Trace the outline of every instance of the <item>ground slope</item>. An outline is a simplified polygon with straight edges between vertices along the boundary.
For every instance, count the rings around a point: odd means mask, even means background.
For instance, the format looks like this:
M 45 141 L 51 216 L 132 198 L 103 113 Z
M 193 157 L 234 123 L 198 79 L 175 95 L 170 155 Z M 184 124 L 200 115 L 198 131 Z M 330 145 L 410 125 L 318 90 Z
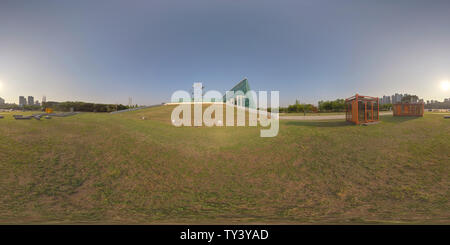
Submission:
M 170 122 L 171 105 L 118 114 L 85 113 L 71 117 L 37 121 L 33 120 L 16 121 L 9 115 L 0 120 L 0 223 L 7 223 L 255 223 L 450 223 L 449 191 L 450 181 L 450 121 L 437 114 L 427 114 L 422 118 L 398 118 L 383 115 L 381 124 L 368 126 L 355 126 L 342 121 L 280 121 L 280 134 L 273 138 L 259 138 L 260 129 L 253 127 L 173 127 Z

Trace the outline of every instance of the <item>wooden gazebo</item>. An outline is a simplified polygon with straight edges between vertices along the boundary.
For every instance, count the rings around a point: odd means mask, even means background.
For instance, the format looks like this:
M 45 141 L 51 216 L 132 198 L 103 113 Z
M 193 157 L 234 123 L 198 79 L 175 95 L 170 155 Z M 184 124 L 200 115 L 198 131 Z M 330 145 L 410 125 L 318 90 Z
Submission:
M 356 95 L 346 99 L 345 101 L 346 109 L 346 120 L 353 123 L 358 124 L 364 123 L 375 122 L 379 120 L 379 98 L 377 97 L 364 96 L 357 94 Z
M 397 103 L 393 105 L 393 115 L 396 116 L 410 116 L 423 117 L 424 113 L 424 104 L 423 102 L 415 103 L 403 102 L 401 103 Z

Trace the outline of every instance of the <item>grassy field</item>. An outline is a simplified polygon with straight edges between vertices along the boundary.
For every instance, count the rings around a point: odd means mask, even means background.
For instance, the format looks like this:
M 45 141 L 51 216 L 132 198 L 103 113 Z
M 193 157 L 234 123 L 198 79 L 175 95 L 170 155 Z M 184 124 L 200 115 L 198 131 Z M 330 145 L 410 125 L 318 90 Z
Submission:
M 259 138 L 260 127 L 175 127 L 170 124 L 171 105 L 154 108 L 119 114 L 84 113 L 72 117 L 35 120 L 13 120 L 11 113 L 0 113 L 6 117 L 0 120 L 0 223 L 111 223 L 144 224 L 187 223 L 191 224 L 250 223 L 276 224 L 307 223 L 349 223 L 353 224 L 366 223 L 450 223 L 450 121 L 437 114 L 427 114 L 422 118 L 404 118 L 383 116 L 380 124 L 368 126 L 355 126 L 342 121 L 280 121 L 280 134 L 273 138 Z
M 301 113 L 279 113 L 281 117 L 282 116 L 318 116 L 335 115 L 345 115 L 345 112 L 327 112 L 315 113 L 309 112 L 305 114 L 306 113 L 299 112 Z

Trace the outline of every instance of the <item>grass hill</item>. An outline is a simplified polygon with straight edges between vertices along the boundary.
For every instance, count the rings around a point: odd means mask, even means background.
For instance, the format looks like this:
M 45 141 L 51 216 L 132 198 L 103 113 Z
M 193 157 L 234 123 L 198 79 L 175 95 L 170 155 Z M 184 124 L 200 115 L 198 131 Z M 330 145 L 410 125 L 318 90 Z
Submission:
M 171 105 L 118 114 L 86 113 L 64 118 L 16 121 L 6 112 L 0 122 L 0 223 L 188 223 L 192 224 L 233 223 L 448 223 L 450 219 L 450 120 L 443 119 L 442 115 L 428 113 L 422 118 L 401 118 L 383 115 L 381 124 L 366 126 L 355 126 L 342 121 L 280 121 L 280 134 L 273 138 L 259 138 L 260 129 L 255 127 L 173 127 L 170 122 Z

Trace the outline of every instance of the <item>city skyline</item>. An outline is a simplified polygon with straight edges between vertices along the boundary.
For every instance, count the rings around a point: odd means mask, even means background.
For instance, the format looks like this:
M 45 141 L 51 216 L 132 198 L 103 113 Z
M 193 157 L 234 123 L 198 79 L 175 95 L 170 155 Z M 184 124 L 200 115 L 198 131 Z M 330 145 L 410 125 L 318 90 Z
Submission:
M 406 94 L 402 94 L 396 93 L 392 95 L 387 95 L 379 96 L 379 102 L 382 106 L 382 104 L 392 104 L 399 103 L 403 102 L 402 98 L 406 96 L 413 96 L 409 102 L 415 103 L 422 102 L 426 104 L 439 103 L 443 102 L 446 103 L 450 100 L 450 96 L 449 98 L 445 98 L 441 101 L 437 100 L 426 100 L 416 95 L 404 93 Z M 15 104 L 21 106 L 26 105 L 32 105 L 39 106 L 43 105 L 46 101 L 46 97 L 44 94 L 40 103 L 39 100 L 34 100 L 34 96 L 26 96 L 28 97 L 23 96 L 19 96 L 19 103 L 10 103 L 6 101 L 0 96 L 0 105 L 9 104 Z M 132 103 L 132 97 L 129 96 L 127 105 L 131 107 L 136 105 Z M 35 101 L 31 104 L 30 104 L 30 98 Z M 64 101 L 51 101 L 54 102 L 65 102 L 69 100 Z M 285 107 L 284 105 L 280 105 L 280 107 Z M 296 103 L 301 101 L 296 100 Z M 319 101 L 316 103 L 318 104 L 321 102 Z M 417 96 L 417 98 L 414 97 Z M 82 101 L 85 102 L 87 101 Z
M 280 105 L 285 106 L 299 100 L 303 103 L 315 104 L 319 101 L 346 98 L 356 93 L 373 96 L 401 93 L 415 94 L 424 99 L 442 101 L 450 96 L 447 82 L 450 78 L 450 31 L 448 27 L 450 1 L 434 1 L 432 5 L 422 1 L 394 2 L 354 1 L 282 1 L 277 3 L 266 1 L 225 2 L 197 1 L 176 1 L 169 3 L 162 1 L 139 2 L 135 1 L 88 1 L 66 2 L 42 1 L 23 4 L 19 1 L 1 1 L 0 13 L 0 97 L 15 104 L 20 95 L 32 94 L 39 97 L 45 94 L 55 101 L 84 101 L 97 103 L 128 104 L 130 96 L 136 104 L 148 105 L 168 102 L 172 93 L 181 89 L 189 89 L 194 82 L 202 82 L 207 89 L 223 92 L 246 76 L 253 90 L 280 90 Z
M 395 95 L 412 95 L 414 94 L 404 93 L 400 93 L 396 92 L 392 95 L 386 95 L 384 94 L 380 96 L 374 96 L 380 98 L 380 103 L 384 103 L 386 102 L 382 102 L 386 96 L 390 98 L 391 98 Z M 450 99 L 450 97 L 448 97 L 448 98 L 444 96 L 441 100 L 437 99 L 426 99 L 418 95 L 419 99 L 419 100 L 423 100 L 424 102 L 429 101 L 434 101 L 443 102 Z M 4 98 L 6 97 L 0 97 L 0 98 L 4 100 L 4 103 L 9 104 L 16 104 L 20 105 L 20 99 L 21 95 L 18 95 L 19 99 L 17 101 L 15 100 L 9 101 Z M 130 101 L 132 101 L 133 96 L 129 96 L 127 97 L 128 103 L 119 102 L 117 103 L 112 103 L 115 104 L 119 104 L 130 105 Z M 61 102 L 66 101 L 82 101 L 80 100 L 75 100 L 65 99 L 63 98 L 59 100 L 52 100 L 55 101 Z M 280 106 L 286 106 L 293 103 L 298 100 L 301 101 L 301 98 L 297 98 L 292 102 L 288 102 L 288 104 L 283 104 Z M 107 102 L 101 101 L 84 101 L 83 102 L 101 103 L 105 103 Z M 324 100 L 345 99 L 344 97 L 342 98 L 336 98 L 338 97 L 334 98 L 324 99 Z M 316 104 L 321 100 L 318 100 L 314 102 L 307 102 L 310 104 Z M 28 105 L 28 97 L 30 96 L 26 96 L 25 99 Z M 44 94 L 42 102 L 46 102 L 43 99 L 47 97 Z M 166 103 L 171 101 L 164 101 L 160 103 Z M 399 101 L 399 99 L 396 100 Z M 302 103 L 304 103 L 303 100 Z M 401 96 L 400 99 L 401 101 Z

